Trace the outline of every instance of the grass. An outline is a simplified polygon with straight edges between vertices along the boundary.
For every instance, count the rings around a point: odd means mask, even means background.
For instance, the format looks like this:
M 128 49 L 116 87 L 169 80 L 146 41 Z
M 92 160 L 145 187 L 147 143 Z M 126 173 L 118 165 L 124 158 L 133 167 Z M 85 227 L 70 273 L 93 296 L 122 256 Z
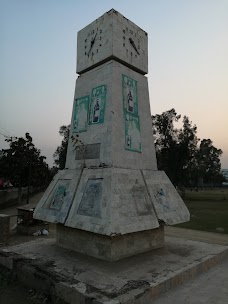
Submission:
M 189 222 L 177 225 L 179 227 L 198 230 L 228 234 L 228 189 L 221 190 L 220 188 L 216 190 L 210 190 L 195 192 L 197 191 L 186 191 L 184 199 L 185 203 L 189 210 L 191 215 L 191 218 Z

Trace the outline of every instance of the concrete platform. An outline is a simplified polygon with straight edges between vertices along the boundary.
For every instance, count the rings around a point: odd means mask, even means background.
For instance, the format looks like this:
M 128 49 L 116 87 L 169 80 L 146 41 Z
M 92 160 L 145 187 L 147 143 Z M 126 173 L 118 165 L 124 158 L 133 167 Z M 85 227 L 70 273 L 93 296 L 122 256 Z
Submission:
M 228 253 L 228 246 L 211 244 L 174 237 L 165 237 L 165 248 L 155 250 L 114 262 L 107 262 L 73 252 L 56 246 L 54 239 L 39 239 L 27 243 L 9 247 L 0 251 L 0 264 L 9 269 L 14 271 L 17 276 L 18 280 L 30 287 L 41 291 L 46 294 L 51 296 L 53 302 L 57 300 L 61 300 L 65 303 L 118 304 L 126 304 L 133 303 L 142 304 L 151 303 L 151 301 L 165 292 L 183 283 L 201 273 L 206 271 L 220 262 Z
M 151 250 L 162 248 L 164 245 L 164 227 L 143 231 L 121 235 L 121 234 L 110 237 L 105 235 L 97 234 L 77 229 L 75 229 L 58 224 L 56 227 L 56 244 L 61 247 L 83 254 L 100 259 L 111 262 L 115 261 L 131 256 Z
M 228 304 L 228 271 L 227 273 L 228 265 L 228 260 L 227 258 L 217 265 L 206 272 L 198 276 L 197 278 L 189 280 L 177 288 L 171 290 L 152 302 L 154 304 L 184 304 L 182 303 L 191 304 Z

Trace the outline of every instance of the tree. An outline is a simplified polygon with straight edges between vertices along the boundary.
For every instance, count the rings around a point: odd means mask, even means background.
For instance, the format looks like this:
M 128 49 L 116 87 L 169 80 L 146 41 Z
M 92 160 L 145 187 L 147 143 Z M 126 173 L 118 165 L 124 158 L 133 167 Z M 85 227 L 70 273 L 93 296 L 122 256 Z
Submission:
M 47 183 L 49 176 L 49 170 L 48 166 L 45 161 L 46 157 L 41 155 L 40 150 L 35 147 L 32 141 L 32 137 L 27 132 L 24 138 L 10 138 L 5 140 L 9 143 L 9 149 L 3 149 L 1 152 L 2 155 L 0 159 L 0 171 L 4 178 L 9 179 L 13 185 L 18 187 L 18 197 L 19 203 L 21 200 L 21 190 L 22 186 L 32 185 L 37 186 L 45 185 Z
M 159 171 L 160 170 L 164 170 L 171 180 L 176 185 L 203 185 L 203 182 L 211 183 L 216 182 L 221 183 L 222 179 L 220 173 L 221 166 L 220 157 L 222 154 L 222 150 L 213 146 L 213 142 L 209 139 L 204 139 L 200 141 L 197 137 L 197 129 L 196 125 L 192 125 L 192 123 L 187 116 L 183 117 L 181 129 L 175 128 L 175 123 L 179 122 L 181 116 L 176 113 L 175 109 L 171 109 L 171 110 L 164 112 L 160 115 L 156 115 L 152 116 L 152 123 L 155 140 L 155 146 Z
M 152 125 L 154 136 L 154 140 L 157 158 L 158 168 L 160 170 L 164 170 L 174 185 L 182 186 L 186 185 L 197 185 L 197 180 L 203 179 L 207 182 L 217 181 L 221 181 L 221 177 L 219 173 L 221 166 L 220 162 L 221 150 L 214 147 L 210 139 L 203 139 L 201 142 L 197 135 L 197 126 L 193 124 L 187 116 L 183 116 L 181 127 L 177 129 L 176 125 L 180 123 L 181 116 L 176 113 L 175 108 L 153 116 L 152 117 Z M 58 146 L 54 154 L 55 162 L 58 166 L 59 169 L 64 169 L 65 165 L 69 135 L 70 125 L 60 127 L 59 134 L 64 137 L 60 146 Z M 71 138 L 74 143 L 81 142 L 77 134 L 76 137 Z M 77 146 L 75 144 L 76 151 L 79 149 L 85 149 L 84 144 Z
M 217 180 L 221 180 L 220 172 L 221 168 L 220 157 L 222 154 L 222 150 L 217 148 L 213 146 L 213 142 L 209 139 L 203 139 L 200 143 L 199 147 L 196 154 L 195 161 L 195 167 L 193 167 L 195 174 L 196 179 L 199 186 L 202 186 L 204 182 L 212 184 Z
M 175 123 L 177 123 L 182 116 L 176 113 L 175 109 L 171 109 L 171 110 L 164 112 L 160 115 L 159 114 L 152 116 L 152 121 L 153 131 L 155 138 L 155 147 L 157 156 L 158 168 L 160 170 L 164 170 L 175 185 L 183 184 L 187 181 L 188 177 L 188 173 L 194 159 L 195 153 L 197 146 L 198 139 L 196 135 L 197 127 L 190 122 L 189 118 L 186 116 L 183 117 L 183 124 L 181 129 L 175 128 Z
M 70 125 L 66 126 L 64 125 L 60 127 L 59 132 L 60 135 L 63 136 L 63 139 L 60 146 L 58 146 L 54 154 L 53 155 L 55 164 L 57 165 L 58 169 L 62 170 L 63 168 L 64 170 L 65 166 L 67 151 L 68 144 L 70 129 Z

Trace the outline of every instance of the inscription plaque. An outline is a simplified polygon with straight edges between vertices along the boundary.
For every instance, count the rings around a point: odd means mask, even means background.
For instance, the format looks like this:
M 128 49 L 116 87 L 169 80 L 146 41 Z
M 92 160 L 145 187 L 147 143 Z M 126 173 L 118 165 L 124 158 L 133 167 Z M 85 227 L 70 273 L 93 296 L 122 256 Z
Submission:
M 102 191 L 102 187 L 103 179 L 89 179 L 87 182 L 83 196 L 78 209 L 78 214 L 92 217 L 96 217 L 100 218 L 101 216 L 101 209 L 100 207 L 101 203 Z
M 97 144 L 89 144 L 84 146 L 84 151 L 80 150 L 75 152 L 77 153 L 76 154 L 75 159 L 77 160 L 81 160 L 85 158 L 86 159 L 99 159 L 100 157 L 100 145 L 99 143 Z

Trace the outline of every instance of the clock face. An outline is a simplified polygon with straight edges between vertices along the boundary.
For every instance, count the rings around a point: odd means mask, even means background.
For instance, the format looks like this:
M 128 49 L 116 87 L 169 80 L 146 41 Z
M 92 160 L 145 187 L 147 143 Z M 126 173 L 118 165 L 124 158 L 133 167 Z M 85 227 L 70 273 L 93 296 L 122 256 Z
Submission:
M 97 54 L 99 54 L 99 52 L 102 46 L 102 36 L 103 38 L 102 28 L 98 26 L 94 28 L 89 30 L 88 31 L 85 35 L 84 44 L 84 51 L 85 49 L 84 56 L 91 59 L 92 61 L 94 57 Z
M 125 54 L 127 57 L 132 59 L 132 61 L 138 58 L 138 59 L 144 56 L 145 56 L 145 32 L 140 31 L 136 28 L 134 28 L 128 25 L 123 27 L 122 34 L 122 38 L 123 46 Z
M 146 32 L 141 29 L 132 22 L 124 17 L 115 10 L 111 10 L 78 32 L 77 47 L 77 73 L 81 74 L 109 60 L 116 60 L 143 74 L 148 73 L 148 53 L 147 48 L 148 38 Z

